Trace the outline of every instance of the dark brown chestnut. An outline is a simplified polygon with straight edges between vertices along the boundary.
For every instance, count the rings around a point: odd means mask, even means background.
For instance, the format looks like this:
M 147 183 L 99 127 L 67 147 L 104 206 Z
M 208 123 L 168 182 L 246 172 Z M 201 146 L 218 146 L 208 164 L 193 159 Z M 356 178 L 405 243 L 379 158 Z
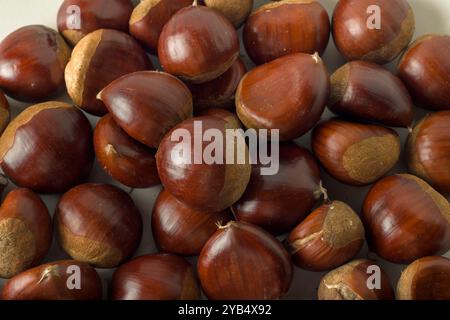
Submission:
M 270 300 L 280 298 L 289 290 L 293 275 L 293 267 L 287 252 L 278 240 L 260 228 L 244 222 L 236 222 L 232 221 L 218 230 L 205 245 L 198 260 L 198 273 L 203 290 L 208 298 L 214 300 Z
M 238 129 L 242 129 L 242 125 L 239 119 L 236 114 L 224 109 L 220 108 L 209 108 L 204 110 L 197 113 L 197 116 L 212 116 L 217 117 L 226 121 L 233 128 Z
M 10 121 L 11 116 L 10 113 L 10 109 L 8 101 L 3 93 L 3 92 L 0 91 L 0 135 L 4 131 Z
M 239 28 L 245 21 L 251 12 L 253 7 L 253 0 L 204 0 L 205 5 L 209 7 L 217 10 L 227 17 L 233 24 L 235 28 Z
M 86 262 L 94 266 L 102 268 L 110 268 L 115 267 L 130 257 L 135 251 L 141 239 L 142 231 L 142 220 L 138 210 L 130 196 L 119 188 L 105 184 L 84 184 L 71 189 L 63 195 L 58 204 L 55 213 L 55 226 L 59 242 L 65 251 L 76 260 Z
M 399 174 L 384 178 L 374 185 L 366 197 L 363 207 L 363 220 L 370 246 L 378 255 L 387 260 L 396 263 L 410 263 L 419 258 L 426 256 L 448 251 L 450 247 L 450 205 L 447 200 L 424 181 L 414 176 L 406 174 Z
M 156 165 L 155 152 L 134 140 L 125 133 L 116 123 L 113 119 L 112 115 L 108 114 L 98 122 L 94 132 L 94 147 L 97 158 L 102 167 L 107 171 L 110 176 L 127 186 L 134 188 L 147 188 L 160 184 L 160 180 L 158 174 Z
M 89 121 L 80 110 L 65 103 L 53 101 L 32 106 L 25 110 L 9 124 L 0 139 L 0 164 L 3 171 L 16 185 L 29 188 L 35 191 L 46 193 L 56 193 L 63 192 L 87 178 L 93 163 L 94 155 L 92 144 L 92 131 Z
M 7 36 L 0 44 L 0 86 L 8 95 L 18 100 L 30 102 L 42 101 L 59 93 L 64 87 L 64 70 L 70 58 L 70 49 L 61 36 L 54 30 L 44 26 L 38 25 L 33 25 L 20 28 Z
M 155 254 L 140 256 L 120 266 L 115 272 L 113 278 L 111 292 L 111 298 L 114 300 L 195 300 L 200 299 L 200 290 L 196 276 L 193 267 L 184 259 L 175 255 L 158 253 L 160 254 Z

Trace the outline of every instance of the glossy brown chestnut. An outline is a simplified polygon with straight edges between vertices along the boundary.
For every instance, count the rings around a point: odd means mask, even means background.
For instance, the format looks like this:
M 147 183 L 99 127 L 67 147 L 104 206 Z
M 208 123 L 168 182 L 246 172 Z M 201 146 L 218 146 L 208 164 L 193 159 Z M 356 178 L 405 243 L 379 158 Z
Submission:
M 446 194 L 450 194 L 450 111 L 441 111 L 426 116 L 413 130 L 408 139 L 406 147 L 407 162 L 409 171 L 427 181 L 438 190 Z
M 253 0 L 204 0 L 205 5 L 209 7 L 217 10 L 227 17 L 233 24 L 235 28 L 239 28 L 245 21 L 251 12 L 253 7 Z
M 159 144 L 166 133 L 179 123 L 188 118 L 192 117 L 193 111 L 192 96 L 189 90 L 180 80 L 169 74 L 160 72 L 148 71 L 143 71 L 126 75 L 116 80 L 103 89 L 98 96 L 105 104 L 118 125 L 133 138 L 150 147 L 154 148 L 158 148 Z
M 190 6 L 193 2 L 193 0 L 161 0 L 157 1 L 153 0 L 142 0 L 135 8 L 130 18 L 129 25 L 130 33 L 142 44 L 153 52 L 157 52 L 158 46 L 158 41 L 161 33 L 164 26 L 176 12 L 185 7 Z
M 217 117 L 226 121 L 233 128 L 238 129 L 242 129 L 242 125 L 239 119 L 236 114 L 221 108 L 210 108 L 202 111 L 197 114 L 197 116 L 212 116 Z
M 413 102 L 409 93 L 401 80 L 382 67 L 373 63 L 362 61 L 354 61 L 346 64 L 336 71 L 331 77 L 331 94 L 328 106 L 331 111 L 339 115 L 346 116 L 357 119 L 377 122 L 388 126 L 399 127 L 409 127 L 413 119 Z
M 335 201 L 323 205 L 314 211 L 291 232 L 286 242 L 294 263 L 301 268 L 313 271 L 323 271 L 335 268 L 347 262 L 356 256 L 362 247 L 364 242 L 364 227 L 359 217 L 349 205 L 339 201 Z
M 113 119 L 112 115 L 108 114 L 98 122 L 94 132 L 94 147 L 97 158 L 101 165 L 108 173 L 112 177 L 125 185 L 134 188 L 147 188 L 160 184 L 160 180 L 158 174 L 156 165 L 155 152 L 134 140 L 125 133 L 116 123 Z
M 306 53 L 313 54 L 317 51 L 321 56 L 326 49 L 330 35 L 330 20 L 327 11 L 318 1 L 312 0 L 284 0 L 276 2 L 270 2 L 260 7 L 251 14 L 244 28 L 243 39 L 246 50 L 249 56 L 255 64 L 261 64 L 266 63 L 288 54 L 301 52 Z
M 142 233 L 142 222 L 140 214 L 132 199 L 127 193 L 116 187 L 105 184 L 84 184 L 71 189 L 63 195 L 58 204 L 55 213 L 55 226 L 60 244 L 67 253 L 76 260 L 86 262 L 96 267 L 105 268 L 115 267 L 132 255 L 139 244 Z
M 195 300 L 200 299 L 200 290 L 196 276 L 193 267 L 184 259 L 175 255 L 158 253 L 160 254 L 155 254 L 140 256 L 120 266 L 115 272 L 113 277 L 111 293 L 111 298 L 115 300 Z
M 9 124 L 0 139 L 0 164 L 3 171 L 16 185 L 44 193 L 56 193 L 63 192 L 84 180 L 88 175 L 92 166 L 94 155 L 92 144 L 92 130 L 89 122 L 80 110 L 65 103 L 53 101 L 32 106 L 25 110 Z
M 396 296 L 398 300 L 450 300 L 450 261 L 448 258 L 436 256 L 431 256 L 418 259 L 408 266 L 403 272 L 398 282 Z
M 40 262 L 46 254 L 50 246 L 52 238 L 52 232 L 51 219 L 47 208 L 41 199 L 29 189 L 17 189 L 12 191 L 7 195 L 0 208 L 0 278 L 10 278 L 19 273 Z
M 102 285 L 101 280 L 95 269 L 85 263 L 72 260 L 66 260 L 49 263 L 39 266 L 19 274 L 8 281 L 2 289 L 1 300 L 100 300 L 102 297 Z M 75 280 L 76 276 L 79 280 Z
M 422 37 L 417 40 L 410 46 L 401 59 L 398 66 L 398 75 L 403 81 L 408 88 L 411 94 L 420 106 L 433 110 L 450 110 L 450 35 L 428 35 Z
M 292 281 L 293 273 L 293 267 L 287 252 L 278 240 L 260 228 L 244 222 L 236 222 L 232 221 L 218 230 L 205 245 L 198 260 L 198 273 L 203 290 L 208 298 L 214 300 L 267 300 L 278 299 L 288 291 Z
M 448 251 L 450 247 L 450 205 L 447 200 L 424 181 L 414 176 L 406 174 L 401 174 L 383 178 L 373 186 L 366 197 L 363 207 L 363 220 L 371 248 L 382 258 L 395 263 L 410 263 L 415 260 L 422 257 Z
M 194 83 L 202 83 L 210 81 L 217 78 L 228 70 L 239 56 L 239 42 L 237 33 L 230 21 L 224 16 L 215 10 L 204 6 L 196 5 L 196 0 L 193 5 L 179 10 L 165 25 L 159 39 L 158 52 L 158 56 L 161 64 L 164 70 L 186 81 Z
M 100 116 L 106 114 L 107 110 L 102 101 L 97 99 L 97 94 L 113 81 L 122 76 L 137 71 L 152 69 L 152 64 L 145 52 L 140 46 L 137 41 L 127 34 L 119 31 L 108 29 L 101 29 L 91 33 L 86 36 L 75 46 L 70 60 L 65 71 L 65 77 L 67 89 L 69 95 L 75 103 L 89 113 Z
M 77 44 L 82 38 L 91 32 L 100 29 L 113 29 L 125 32 L 128 32 L 128 23 L 133 10 L 133 6 L 130 0 L 65 0 L 61 5 L 57 17 L 58 30 L 67 41 L 73 46 Z
M 373 62 L 379 64 L 385 64 L 395 59 L 407 47 L 411 40 L 415 29 L 415 17 L 412 9 L 406 0 L 340 0 L 337 4 L 335 8 L 332 20 L 333 27 L 332 30 L 334 41 L 338 49 L 345 58 L 349 60 L 364 60 Z M 376 22 L 380 22 L 379 26 Z
M 292 140 L 301 136 L 310 130 L 319 120 L 324 110 L 330 91 L 330 83 L 326 66 L 317 54 L 313 55 L 301 53 L 295 53 L 278 59 L 254 69 L 247 73 L 242 79 L 237 90 L 236 97 L 237 113 L 240 119 L 247 128 L 262 129 L 280 129 L 280 140 Z
M 368 260 L 361 259 L 355 260 L 330 272 L 322 278 L 318 291 L 318 299 L 321 300 L 394 300 L 394 292 L 387 275 L 375 262 Z M 369 277 L 373 274 L 374 270 L 380 270 L 380 279 L 379 288 L 370 289 L 368 285 Z
M 33 25 L 20 28 L 7 36 L 0 44 L 0 86 L 7 94 L 15 99 L 23 101 L 32 102 L 41 101 L 54 95 L 63 90 L 64 86 L 64 69 L 70 58 L 70 49 L 61 36 L 54 30 L 44 26 L 38 25 Z
M 0 90 L 0 135 L 4 131 L 10 121 L 11 116 L 10 113 L 10 109 L 8 101 L 3 93 Z
M 357 186 L 369 184 L 379 179 L 391 170 L 399 160 L 401 149 L 400 139 L 398 135 L 394 130 L 380 126 L 375 125 L 354 123 L 338 119 L 333 119 L 321 123 L 314 129 L 312 137 L 312 148 L 314 153 L 320 162 L 333 177 L 344 183 Z

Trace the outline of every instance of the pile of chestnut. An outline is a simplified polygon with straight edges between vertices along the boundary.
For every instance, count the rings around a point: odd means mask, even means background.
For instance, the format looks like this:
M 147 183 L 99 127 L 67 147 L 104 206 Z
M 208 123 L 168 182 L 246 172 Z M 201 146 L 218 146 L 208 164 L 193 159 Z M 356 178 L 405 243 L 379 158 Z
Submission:
M 450 194 L 450 35 L 425 35 L 412 42 L 415 28 L 414 14 L 407 0 L 338 0 L 331 20 L 320 1 L 290 0 L 273 1 L 253 10 L 253 0 L 142 0 L 135 8 L 130 0 L 64 0 L 57 16 L 59 32 L 41 25 L 25 26 L 7 36 L 0 44 L 0 88 L 8 97 L 31 104 L 10 122 L 9 101 L 0 93 L 0 150 L 1 186 L 10 181 L 18 187 L 6 195 L 0 208 L 0 277 L 9 279 L 0 291 L 0 299 L 200 299 L 202 291 L 208 299 L 282 299 L 293 283 L 294 265 L 305 270 L 328 272 L 318 284 L 318 299 L 450 299 L 450 260 L 440 256 L 450 250 L 450 205 L 446 197 Z M 171 135 L 179 128 L 194 135 L 196 121 L 201 121 L 204 130 L 253 129 L 279 129 L 279 171 L 274 175 L 261 175 L 262 162 L 184 163 L 177 156 L 180 144 Z M 95 159 L 114 180 L 131 189 L 164 186 L 153 207 L 151 223 L 154 239 L 161 252 L 134 257 L 144 232 L 141 213 L 128 192 L 100 181 L 87 183 Z M 352 186 L 371 186 L 361 209 L 329 196 L 321 178 L 321 168 L 336 180 Z M 371 251 L 389 262 L 406 265 L 395 290 L 386 273 L 381 268 L 379 286 L 371 287 L 366 284 L 377 261 L 356 258 L 367 240 Z M 330 75 L 322 58 L 331 34 L 341 55 L 350 61 Z M 54 235 L 70 259 L 40 265 L 47 254 Z M 404 154 L 409 173 L 393 174 L 392 170 L 402 157 L 402 144 L 397 131 L 389 127 L 410 129 Z M 370 28 L 367 22 L 370 5 L 381 7 L 381 27 Z M 61 195 L 53 216 L 38 194 Z M 95 268 L 116 268 L 106 291 Z M 256 67 L 252 68 L 240 56 L 240 42 L 236 29 L 243 26 L 243 46 Z M 434 112 L 413 125 L 415 105 Z M 82 272 L 78 289 L 66 285 L 74 268 Z M 312 131 L 310 150 L 292 142 Z M 381 66 L 400 58 L 396 75 Z M 73 103 L 51 101 L 66 90 Z M 149 55 L 157 55 L 162 69 L 156 72 Z M 337 117 L 320 122 L 326 107 Z M 101 117 L 93 130 L 86 114 Z

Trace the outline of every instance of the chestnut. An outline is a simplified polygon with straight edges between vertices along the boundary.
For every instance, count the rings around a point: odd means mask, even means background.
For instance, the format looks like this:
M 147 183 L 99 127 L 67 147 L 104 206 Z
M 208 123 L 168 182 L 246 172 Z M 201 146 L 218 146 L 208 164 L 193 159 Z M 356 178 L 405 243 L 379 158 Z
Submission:
M 410 94 L 400 79 L 379 65 L 364 61 L 352 61 L 339 68 L 331 77 L 331 91 L 330 100 L 328 106 L 331 111 L 339 115 L 351 117 L 357 119 L 377 122 L 388 126 L 399 127 L 409 127 L 413 119 L 413 103 Z
M 242 129 L 242 125 L 239 119 L 236 114 L 224 109 L 220 108 L 209 108 L 197 113 L 197 116 L 212 116 L 217 117 L 224 120 L 228 123 L 231 128 L 240 129 Z
M 160 35 L 158 47 L 158 55 L 161 64 L 164 70 L 186 81 L 193 83 L 202 83 L 210 81 L 217 78 L 227 71 L 233 64 L 238 57 L 239 53 L 239 42 L 237 33 L 230 21 L 220 13 L 213 9 L 204 6 L 198 5 L 196 0 L 193 5 L 179 10 L 165 25 Z
M 450 111 L 442 111 L 430 114 L 420 121 L 410 134 L 406 146 L 407 163 L 410 172 L 428 182 L 441 192 L 450 195 Z
M 2 290 L 0 298 L 3 300 L 100 300 L 102 297 L 102 283 L 97 271 L 86 263 L 73 260 L 64 260 L 45 264 L 28 270 L 15 276 L 6 283 Z
M 420 178 L 406 174 L 398 174 L 381 179 L 373 186 L 365 198 L 363 208 L 363 221 L 366 229 L 370 247 L 381 257 L 394 263 L 406 264 L 422 257 L 448 251 L 450 247 L 450 205 L 446 199 Z
M 155 203 L 152 216 L 152 228 L 155 241 L 162 251 L 187 256 L 199 255 L 204 245 L 212 235 L 216 232 L 218 224 L 227 223 L 233 218 L 231 212 L 227 211 L 213 212 L 206 212 L 193 209 L 178 200 L 168 192 L 166 190 L 162 190 Z
M 330 91 L 330 83 L 328 73 L 324 63 L 317 54 L 311 55 L 303 53 L 298 53 L 285 56 L 253 69 L 243 77 L 238 87 L 236 95 L 236 103 L 237 113 L 241 121 L 247 128 L 262 129 L 280 129 L 280 140 L 292 140 L 301 136 L 313 128 L 320 118 L 324 110 Z
M 64 89 L 64 69 L 69 60 L 71 54 L 70 49 L 61 36 L 54 30 L 42 25 L 33 25 L 20 28 L 7 36 L 0 44 L 0 88 L 4 90 L 7 95 L 17 100 L 31 102 L 42 101 L 57 94 Z
M 418 259 L 408 266 L 403 272 L 398 282 L 396 295 L 398 300 L 450 300 L 450 261 L 448 258 L 437 256 L 431 256 Z
M 251 12 L 253 7 L 253 0 L 204 0 L 205 5 L 209 7 L 217 10 L 227 17 L 233 24 L 235 28 L 239 28 L 245 21 Z
M 57 16 L 57 20 L 58 30 L 67 41 L 73 46 L 77 44 L 82 38 L 91 32 L 100 29 L 113 29 L 125 32 L 128 32 L 128 23 L 133 10 L 133 3 L 129 0 L 65 0 L 60 7 Z
M 59 242 L 64 250 L 73 258 L 79 261 L 86 262 L 96 267 L 103 268 L 110 268 L 115 267 L 130 257 L 136 250 L 142 236 L 142 220 L 138 210 L 130 196 L 119 188 L 105 184 L 84 184 L 71 189 L 62 196 L 56 207 L 54 219 Z
M 200 299 L 200 290 L 196 276 L 193 267 L 184 259 L 175 255 L 159 253 L 157 254 L 151 254 L 138 257 L 120 266 L 115 272 L 113 277 L 111 291 L 111 299 L 116 300 L 195 300 Z
M 51 219 L 47 208 L 39 196 L 28 189 L 14 189 L 9 193 L 4 200 L 0 208 L 0 278 L 10 278 L 19 273 L 40 262 L 46 254 L 50 246 L 52 238 L 52 232 Z
M 87 112 L 99 116 L 106 114 L 107 110 L 101 100 L 97 100 L 97 94 L 105 87 L 118 78 L 122 76 L 137 71 L 152 69 L 152 64 L 145 52 L 140 46 L 137 41 L 127 34 L 116 30 L 106 29 L 100 29 L 89 34 L 79 41 L 73 50 L 72 55 L 65 71 L 65 79 L 68 93 L 76 105 L 77 105 Z
M 394 300 L 394 292 L 387 275 L 375 262 L 364 259 L 359 259 L 346 264 L 328 273 L 322 279 L 318 291 L 318 299 L 321 300 Z M 380 274 L 380 287 L 368 288 L 369 278 L 373 273 L 373 272 L 379 270 Z
M 314 129 L 311 142 L 313 151 L 320 162 L 331 175 L 338 180 L 344 183 L 357 186 L 369 184 L 376 181 L 390 171 L 399 160 L 401 149 L 400 139 L 397 133 L 391 129 L 376 125 L 354 123 L 338 119 L 332 119 L 321 123 Z
M 286 240 L 287 246 L 292 256 L 294 264 L 301 268 L 313 271 L 323 271 L 333 269 L 347 262 L 356 256 L 363 246 L 365 237 L 363 225 L 359 217 L 350 206 L 340 201 L 332 201 L 321 206 L 315 210 L 292 231 Z
M 41 193 L 56 193 L 63 192 L 84 180 L 89 175 L 94 158 L 94 153 L 92 145 L 92 132 L 90 124 L 86 117 L 80 110 L 65 103 L 53 101 L 35 105 L 26 109 L 9 124 L 0 139 L 0 165 L 3 171 L 16 185 L 28 188 Z
M 317 51 L 321 56 L 323 54 L 329 41 L 330 33 L 330 19 L 326 10 L 318 1 L 308 0 L 284 0 L 276 2 L 271 1 L 252 12 L 244 28 L 243 37 L 245 48 L 249 56 L 255 64 L 261 64 L 266 63 L 288 54 L 301 52 L 306 53 L 313 54 Z
M 188 88 L 179 80 L 175 77 L 166 73 L 151 71 L 142 71 L 126 75 L 114 81 L 101 91 L 97 98 L 102 100 L 119 126 L 133 138 L 150 147 L 157 149 L 161 140 L 167 132 L 179 123 L 188 118 L 192 117 L 193 111 L 192 96 Z
M 10 113 L 10 109 L 8 101 L 3 93 L 0 90 L 0 135 L 4 131 L 10 121 L 11 116 Z
M 133 188 L 146 188 L 161 184 L 158 174 L 156 164 L 155 152 L 134 140 L 125 133 L 116 123 L 113 119 L 112 115 L 108 114 L 98 122 L 94 132 L 94 145 L 97 158 L 101 165 L 108 173 L 112 177 L 123 184 Z
M 287 252 L 278 240 L 262 229 L 256 226 L 243 222 L 237 222 L 233 221 L 222 227 L 208 240 L 201 253 L 198 262 L 198 273 L 203 290 L 208 298 L 212 300 L 271 300 L 280 298 L 289 290 L 293 275 L 293 267 Z
M 373 62 L 379 64 L 385 64 L 392 61 L 399 56 L 402 51 L 408 46 L 413 36 L 415 29 L 415 19 L 413 11 L 407 0 L 340 0 L 337 4 L 335 8 L 332 20 L 332 31 L 335 44 L 337 48 L 347 60 L 364 60 Z
M 450 110 L 450 35 L 426 35 L 416 40 L 407 50 L 403 55 L 398 65 L 398 75 L 403 81 L 408 88 L 415 101 L 422 107 L 433 110 Z

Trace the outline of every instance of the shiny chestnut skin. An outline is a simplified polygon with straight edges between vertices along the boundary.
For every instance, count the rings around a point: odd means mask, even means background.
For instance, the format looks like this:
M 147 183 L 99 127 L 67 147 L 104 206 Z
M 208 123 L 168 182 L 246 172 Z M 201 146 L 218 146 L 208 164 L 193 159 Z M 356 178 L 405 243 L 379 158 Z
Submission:
M 86 263 L 73 260 L 63 260 L 44 264 L 20 273 L 8 281 L 3 288 L 0 297 L 3 300 L 100 300 L 102 297 L 102 283 L 97 271 Z M 73 275 L 79 275 L 80 282 L 79 289 L 69 289 L 68 284 L 76 285 Z
M 220 108 L 208 108 L 197 113 L 197 116 L 210 116 L 217 117 L 226 121 L 233 128 L 238 129 L 242 129 L 242 125 L 239 119 L 236 114 L 224 109 Z
M 129 22 L 129 26 L 130 34 L 134 36 L 142 44 L 153 52 L 157 52 L 159 38 L 164 26 L 176 12 L 185 7 L 190 6 L 193 2 L 193 0 L 161 0 L 157 1 L 153 0 L 142 0 L 134 9 Z
M 301 53 L 288 55 L 253 69 L 242 78 L 236 93 L 236 103 L 237 113 L 241 121 L 247 128 L 264 129 L 280 129 L 280 140 L 292 140 L 301 136 L 313 128 L 320 118 L 324 110 L 330 91 L 330 83 L 326 66 L 317 54 L 313 55 Z
M 60 7 L 57 16 L 57 21 L 58 29 L 67 42 L 74 46 L 85 36 L 91 32 L 100 29 L 113 29 L 125 32 L 128 32 L 128 24 L 133 8 L 131 0 L 65 0 Z M 77 22 L 80 22 L 79 28 L 73 28 Z M 72 10 L 73 6 L 77 6 L 80 10 Z
M 70 49 L 61 36 L 54 30 L 42 25 L 33 25 L 20 28 L 7 36 L 0 44 L 0 86 L 8 96 L 21 101 L 32 102 L 42 101 L 57 94 L 64 89 L 64 70 L 69 60 L 71 54 Z
M 318 300 L 394 300 L 394 292 L 386 273 L 380 268 L 380 289 L 369 289 L 367 284 L 370 276 L 373 274 L 372 267 L 379 268 L 374 261 L 359 259 L 346 264 L 328 273 L 322 279 L 318 291 Z
M 229 210 L 217 212 L 207 212 L 196 210 L 186 205 L 177 199 L 164 189 L 159 195 L 154 206 L 152 216 L 152 224 L 153 236 L 157 244 L 162 251 L 187 256 L 199 255 L 204 245 L 216 231 L 219 224 L 227 224 L 233 217 Z
M 317 52 L 322 56 L 327 46 L 330 35 L 330 19 L 326 10 L 318 1 L 312 0 L 284 0 L 286 1 L 270 2 L 253 11 L 248 20 L 244 28 L 243 39 L 246 50 L 249 56 L 255 64 L 261 64 L 266 63 L 288 54 L 301 52 L 306 53 L 313 54 Z
M 23 188 L 11 191 L 4 200 L 0 208 L 0 278 L 9 278 L 39 263 L 45 256 L 50 246 L 52 238 L 52 230 L 51 219 L 47 208 L 39 196 L 28 189 Z
M 130 257 L 137 248 L 141 239 L 142 231 L 142 220 L 138 210 L 130 196 L 119 188 L 105 184 L 83 184 L 71 189 L 62 196 L 56 208 L 54 217 L 56 230 L 59 242 L 64 250 L 76 260 L 86 262 L 96 267 L 105 268 L 115 267 Z
M 415 260 L 422 257 L 448 251 L 450 247 L 450 205 L 447 200 L 424 181 L 414 176 L 406 174 L 399 174 L 384 178 L 376 183 L 365 197 L 363 208 L 363 221 L 366 229 L 370 247 L 381 257 L 394 263 L 410 263 Z
M 209 7 L 217 10 L 227 17 L 233 24 L 235 28 L 239 28 L 245 21 L 251 12 L 253 7 L 253 0 L 204 0 L 205 5 Z
M 198 274 L 204 292 L 209 299 L 214 300 L 270 300 L 280 298 L 288 291 L 292 281 L 293 273 L 293 267 L 287 252 L 278 240 L 262 229 L 256 226 L 243 222 L 236 222 L 232 221 L 218 230 L 205 245 L 198 260 Z
M 158 253 L 138 257 L 122 265 L 115 271 L 112 282 L 111 293 L 111 299 L 116 300 L 195 300 L 200 299 L 200 288 L 193 267 L 184 259 L 178 256 L 170 254 Z
M 0 139 L 0 164 L 3 171 L 16 185 L 28 188 L 41 193 L 60 193 L 83 181 L 89 175 L 94 158 L 94 153 L 92 145 L 92 131 L 89 121 L 80 110 L 65 103 L 53 101 L 32 106 L 25 110 L 9 124 Z
M 357 186 L 369 184 L 379 179 L 391 170 L 399 160 L 401 149 L 400 139 L 398 135 L 394 130 L 377 125 L 363 124 L 350 122 L 339 119 L 332 119 L 321 123 L 314 129 L 311 142 L 313 151 L 320 162 L 329 173 L 335 178 L 344 183 Z
M 418 259 L 408 266 L 403 272 L 398 282 L 396 296 L 398 300 L 450 300 L 450 261 L 448 258 L 437 256 L 431 256 Z
M 335 44 L 337 48 L 347 60 L 364 60 L 373 62 L 379 64 L 385 64 L 395 59 L 409 44 L 413 36 L 415 28 L 415 18 L 412 9 L 406 0 L 340 0 L 337 4 L 335 8 L 332 20 L 332 31 Z M 368 28 L 368 24 L 375 13 L 368 13 L 369 6 L 378 6 L 380 10 L 381 29 L 375 28 Z
M 409 47 L 400 60 L 398 67 L 398 75 L 403 81 L 408 88 L 411 94 L 420 106 L 432 110 L 450 110 L 450 76 L 450 35 L 427 35 L 418 39 Z
M 165 25 L 159 39 L 158 50 L 158 55 L 161 64 L 164 70 L 186 81 L 193 83 L 202 83 L 210 81 L 217 78 L 228 70 L 239 56 L 239 42 L 237 33 L 230 21 L 220 13 L 215 10 L 199 5 L 194 5 L 179 10 Z
M 149 58 L 136 40 L 127 34 L 116 30 L 106 29 L 99 29 L 89 34 L 79 41 L 73 50 L 73 52 L 65 71 L 65 77 L 68 94 L 75 103 L 85 111 L 94 115 L 101 116 L 108 112 L 102 101 L 97 99 L 97 94 L 113 81 L 122 76 L 133 72 L 152 69 L 152 64 Z
M 108 114 L 99 121 L 94 131 L 94 147 L 97 158 L 101 165 L 108 173 L 112 177 L 123 184 L 133 188 L 146 188 L 159 185 L 160 181 L 156 166 L 155 152 L 134 140 L 125 133 L 116 123 L 113 119 L 112 115 Z
M 10 121 L 11 116 L 10 113 L 10 109 L 8 101 L 3 93 L 0 90 L 0 135 L 4 131 Z
M 158 148 L 159 144 L 166 133 L 179 123 L 188 118 L 192 117 L 193 111 L 192 96 L 189 90 L 180 80 L 169 74 L 160 72 L 148 71 L 142 71 L 126 75 L 114 81 L 101 91 L 97 97 L 103 101 L 118 125 L 133 138 L 150 147 L 154 148 Z
M 352 61 L 339 68 L 331 77 L 331 93 L 328 108 L 336 114 L 362 120 L 372 121 L 389 126 L 398 127 L 409 127 L 413 119 L 413 102 L 409 93 L 402 81 L 387 70 L 376 64 L 364 61 Z

